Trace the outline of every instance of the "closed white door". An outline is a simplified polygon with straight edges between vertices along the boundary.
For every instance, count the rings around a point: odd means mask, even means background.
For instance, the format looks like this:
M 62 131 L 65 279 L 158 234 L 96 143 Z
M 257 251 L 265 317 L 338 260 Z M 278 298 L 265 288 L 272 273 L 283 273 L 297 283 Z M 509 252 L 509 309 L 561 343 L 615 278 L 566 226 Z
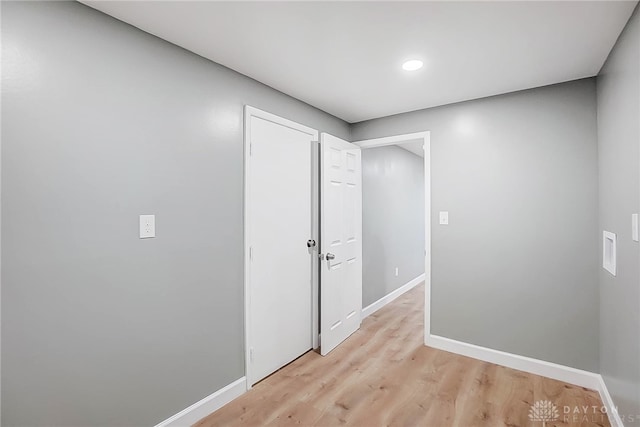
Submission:
M 254 384 L 312 348 L 312 251 L 307 246 L 307 241 L 313 236 L 312 223 L 312 149 L 314 137 L 308 133 L 258 117 L 250 116 L 247 132 L 248 143 L 247 200 L 247 227 L 249 250 L 249 261 L 247 289 L 249 349 L 247 372 L 249 386 Z
M 321 248 L 324 258 L 320 261 L 321 305 L 321 354 L 326 355 L 359 328 L 361 323 L 362 295 L 362 202 L 361 151 L 359 147 L 331 135 L 323 133 L 321 137 Z

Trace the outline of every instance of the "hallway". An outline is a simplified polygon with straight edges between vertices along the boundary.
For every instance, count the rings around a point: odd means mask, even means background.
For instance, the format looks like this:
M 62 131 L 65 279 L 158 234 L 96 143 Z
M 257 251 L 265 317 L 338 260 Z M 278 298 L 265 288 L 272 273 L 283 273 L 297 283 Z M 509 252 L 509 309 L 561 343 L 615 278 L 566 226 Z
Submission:
M 559 419 L 546 425 L 610 426 L 607 417 L 599 412 L 572 413 L 575 406 L 602 406 L 598 392 L 423 346 L 423 316 L 424 286 L 420 285 L 363 320 L 361 329 L 326 357 L 309 352 L 256 385 L 252 390 L 197 423 L 198 427 L 237 425 L 366 426 L 528 426 L 543 425 L 529 419 L 529 408 L 535 401 L 548 400 L 558 407 Z M 571 408 L 572 414 L 565 415 L 565 406 Z

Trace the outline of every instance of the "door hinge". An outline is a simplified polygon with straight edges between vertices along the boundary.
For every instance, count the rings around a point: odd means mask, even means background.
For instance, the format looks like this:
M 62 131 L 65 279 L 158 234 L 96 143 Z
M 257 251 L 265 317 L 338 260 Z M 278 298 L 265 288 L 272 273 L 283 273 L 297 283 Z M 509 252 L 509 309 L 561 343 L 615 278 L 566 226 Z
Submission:
M 250 362 L 253 362 L 254 360 L 254 350 L 252 346 L 250 349 L 249 356 Z
M 253 258 L 252 253 L 253 252 L 252 247 L 249 247 L 249 258 L 251 262 Z

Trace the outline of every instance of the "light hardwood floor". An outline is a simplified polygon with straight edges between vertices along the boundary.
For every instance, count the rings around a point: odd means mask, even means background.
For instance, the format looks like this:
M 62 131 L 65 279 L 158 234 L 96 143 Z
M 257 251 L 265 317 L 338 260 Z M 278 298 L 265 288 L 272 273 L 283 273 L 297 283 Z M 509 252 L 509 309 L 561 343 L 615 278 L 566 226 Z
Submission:
M 565 418 L 563 406 L 602 406 L 599 396 L 595 391 L 423 346 L 423 285 L 408 292 L 364 320 L 362 328 L 326 357 L 309 352 L 256 385 L 252 390 L 197 423 L 198 427 L 239 425 L 246 426 L 367 426 L 542 426 L 542 422 L 532 422 L 528 417 L 530 405 L 539 400 L 549 400 L 559 408 L 559 421 L 547 422 L 546 426 L 610 426 L 607 416 L 592 410 Z

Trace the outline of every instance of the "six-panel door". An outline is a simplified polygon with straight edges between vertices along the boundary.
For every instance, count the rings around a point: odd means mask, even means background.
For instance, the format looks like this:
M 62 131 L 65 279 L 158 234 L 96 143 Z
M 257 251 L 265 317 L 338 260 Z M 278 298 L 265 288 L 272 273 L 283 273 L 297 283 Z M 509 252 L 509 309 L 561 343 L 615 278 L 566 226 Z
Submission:
M 325 257 L 320 262 L 321 304 L 321 354 L 326 355 L 359 328 L 361 323 L 362 293 L 362 225 L 361 151 L 359 147 L 331 135 L 323 133 L 321 137 L 321 250 Z

